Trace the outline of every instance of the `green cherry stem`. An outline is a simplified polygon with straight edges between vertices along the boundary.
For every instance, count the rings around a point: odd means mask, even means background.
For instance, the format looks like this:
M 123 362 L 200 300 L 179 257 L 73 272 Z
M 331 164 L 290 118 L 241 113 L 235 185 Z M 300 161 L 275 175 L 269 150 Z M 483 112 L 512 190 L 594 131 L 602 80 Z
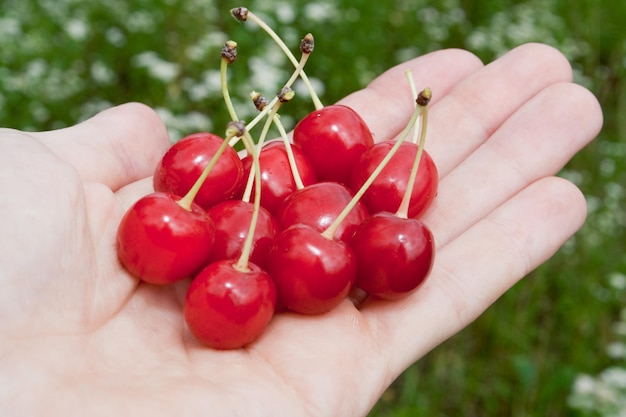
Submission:
M 416 106 L 408 123 L 392 147 L 376 168 L 370 175 L 363 185 L 356 192 L 351 200 L 332 223 L 322 232 L 323 236 L 329 239 L 333 239 L 336 231 L 347 216 L 370 186 L 375 180 L 392 158 L 407 137 L 411 130 L 415 125 L 424 108 L 423 106 Z
M 231 118 L 231 120 L 238 120 L 231 98 L 228 87 L 227 78 L 227 74 L 228 66 L 236 60 L 237 56 L 237 43 L 229 39 L 221 50 L 221 56 L 222 56 L 220 68 L 220 73 L 221 89 L 225 104 Z
M 290 50 L 278 34 L 258 16 L 245 7 L 238 7 L 231 9 L 231 15 L 240 21 L 252 20 L 268 34 L 280 48 L 295 67 L 299 65 L 298 61 Z M 310 82 L 309 78 L 303 70 L 300 75 L 308 90 L 316 110 L 318 110 L 324 107 L 322 103 Z M 307 37 L 301 43 L 301 52 L 305 48 L 307 49 L 309 54 L 313 50 L 312 35 L 309 34 L 306 36 L 310 35 L 310 42 L 305 45 L 304 41 Z
M 257 159 L 261 148 L 265 142 L 268 133 L 274 119 L 278 117 L 277 113 L 282 104 L 289 101 L 294 97 L 295 93 L 290 87 L 283 87 L 279 93 L 278 93 L 276 102 L 271 108 L 263 127 L 253 154 L 253 162 L 256 154 Z M 242 199 L 248 202 L 251 194 L 252 183 L 256 184 L 256 179 L 253 183 L 253 179 L 257 176 L 254 170 L 251 169 L 250 172 Z
M 297 189 L 301 189 L 305 187 L 304 186 L 302 179 L 297 166 L 293 152 L 292 145 L 289 140 L 287 133 L 277 114 L 274 118 L 274 123 L 278 130 L 283 141 L 287 155 L 288 161 L 290 165 L 290 169 Z
M 260 112 L 247 126 L 247 130 L 251 130 L 257 124 L 267 115 L 269 110 L 278 102 L 280 96 L 276 96 L 269 102 L 261 100 L 262 96 L 256 92 L 252 92 L 251 96 L 257 108 Z M 293 84 L 297 79 L 297 78 L 303 74 L 303 70 L 312 49 L 301 46 L 302 53 L 301 58 L 291 76 L 289 80 L 284 85 L 283 90 L 286 88 L 291 88 Z M 310 42 L 312 42 L 312 35 L 308 33 L 301 42 L 301 45 L 306 45 Z
M 409 68 L 405 72 L 413 99 L 414 102 L 416 102 L 418 98 L 418 93 L 414 80 L 412 76 L 412 72 Z M 414 129 L 413 131 L 413 135 L 411 141 L 413 143 L 417 144 L 418 142 L 419 133 L 418 129 Z
M 411 170 L 406 189 L 399 207 L 396 213 L 396 216 L 406 219 L 408 218 L 408 214 L 412 192 L 416 179 L 421 159 L 424 149 L 426 135 L 428 116 L 428 104 L 432 96 L 431 88 L 425 88 L 418 96 L 416 100 L 417 107 L 422 109 L 421 123 L 418 148 L 414 162 Z M 415 129 L 416 132 L 419 129 Z
M 303 183 L 296 164 L 293 152 L 292 145 L 289 140 L 288 135 L 280 119 L 281 118 L 276 112 L 273 116 L 268 116 L 268 120 L 272 117 L 274 124 L 278 130 L 284 144 L 290 166 L 291 173 L 297 188 L 300 189 L 304 187 Z M 261 110 L 270 105 L 276 106 L 278 103 L 278 95 L 270 104 L 260 93 L 253 91 L 250 96 L 258 110 Z M 256 145 L 260 148 L 262 145 L 261 141 Z
M 233 267 L 239 271 L 244 272 L 250 272 L 249 260 L 252 249 L 252 246 L 260 209 L 261 187 L 261 176 L 259 158 L 259 153 L 260 149 L 255 147 L 253 143 L 248 143 L 245 147 L 251 147 L 253 160 L 251 172 L 254 172 L 255 192 L 253 204 L 253 211 L 247 236 L 242 249 L 242 253 Z M 243 141 L 250 141 L 249 137 L 243 136 Z
M 228 125 L 226 132 L 226 136 L 222 143 L 190 190 L 179 200 L 177 202 L 181 207 L 191 212 L 191 206 L 196 196 L 213 167 L 215 166 L 222 154 L 229 145 L 229 141 L 234 138 L 244 136 L 245 128 L 242 122 L 231 121 Z
M 229 92 L 227 76 L 228 66 L 236 60 L 237 56 L 237 43 L 229 39 L 221 49 L 221 56 L 220 75 L 221 89 L 225 105 L 232 121 L 238 121 L 239 119 L 236 112 Z M 248 149 L 249 143 L 253 143 L 249 133 L 250 129 L 246 126 L 244 134 L 249 140 L 244 141 L 244 146 L 249 153 L 252 149 Z M 235 146 L 240 139 L 238 135 L 229 140 L 229 146 Z

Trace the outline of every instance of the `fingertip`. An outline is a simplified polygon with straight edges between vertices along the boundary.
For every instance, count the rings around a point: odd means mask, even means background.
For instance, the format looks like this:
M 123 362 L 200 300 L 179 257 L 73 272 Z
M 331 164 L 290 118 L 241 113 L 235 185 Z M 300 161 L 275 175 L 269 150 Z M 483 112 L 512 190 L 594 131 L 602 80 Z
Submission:
M 156 163 L 170 143 L 165 124 L 156 112 L 147 105 L 135 102 L 130 102 L 106 109 L 89 119 L 74 126 L 58 130 L 31 134 L 52 149 L 62 160 L 74 166 L 83 181 L 101 182 L 114 190 L 152 174 Z
M 547 44 L 532 42 L 529 42 L 512 49 L 503 56 L 504 59 L 509 57 L 516 59 L 519 65 L 533 66 L 540 65 L 546 73 L 550 73 L 555 82 L 571 82 L 573 79 L 573 69 L 571 64 L 567 57 L 557 48 Z
M 554 218 L 562 222 L 564 226 L 561 230 L 565 231 L 565 239 L 574 234 L 583 226 L 586 220 L 588 213 L 587 199 L 582 190 L 572 182 L 562 177 L 556 176 L 544 178 L 543 181 L 549 189 L 549 195 L 554 202 L 553 209 L 556 212 Z
M 396 136 L 406 125 L 414 108 L 414 102 L 407 77 L 407 70 L 409 70 L 417 89 L 431 88 L 433 95 L 433 104 L 443 97 L 460 82 L 474 72 L 484 66 L 477 56 L 468 51 L 459 49 L 445 49 L 423 55 L 392 67 L 375 79 L 365 88 L 349 95 L 338 102 L 353 108 L 366 122 L 374 134 L 377 141 L 387 140 Z
M 122 139 L 133 138 L 123 145 L 130 146 L 129 150 L 141 153 L 143 158 L 154 162 L 161 157 L 163 152 L 171 143 L 165 123 L 154 109 L 147 105 L 137 102 L 128 102 L 105 110 L 83 123 L 92 123 L 100 125 L 104 131 L 116 128 L 109 133 L 110 138 L 114 135 Z M 113 138 L 114 141 L 119 139 Z
M 396 65 L 385 72 L 370 83 L 367 88 L 376 90 L 383 89 L 382 93 L 389 94 L 390 82 L 398 84 L 402 87 L 406 79 L 404 74 L 409 68 L 417 86 L 430 87 L 442 85 L 442 79 L 459 79 L 482 67 L 483 63 L 478 56 L 467 50 L 456 48 L 451 48 L 434 51 L 414 58 L 410 60 Z M 444 92 L 442 88 L 434 88 L 442 93 Z M 434 94 L 435 100 L 438 94 Z

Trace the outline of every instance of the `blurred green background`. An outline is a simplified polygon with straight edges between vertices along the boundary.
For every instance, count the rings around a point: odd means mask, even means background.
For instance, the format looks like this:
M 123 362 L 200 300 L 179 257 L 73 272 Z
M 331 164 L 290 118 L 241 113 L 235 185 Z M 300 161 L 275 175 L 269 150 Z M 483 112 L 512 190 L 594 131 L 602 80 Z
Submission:
M 296 2 L 264 0 L 237 3 L 213 0 L 0 0 L 0 126 L 31 130 L 52 129 L 76 123 L 106 107 L 128 101 L 141 101 L 156 108 L 168 125 L 173 140 L 198 130 L 222 129 L 228 119 L 219 89 L 219 49 L 228 38 L 238 41 L 241 59 L 231 67 L 231 93 L 243 119 L 256 113 L 246 98 L 253 88 L 272 96 L 292 69 L 271 42 L 252 24 L 241 25 L 228 15 L 230 7 L 245 6 L 264 17 L 290 45 L 296 45 L 306 31 L 319 35 L 308 71 L 325 103 L 330 103 L 359 88 L 387 68 L 406 59 L 444 47 L 466 48 L 488 62 L 516 45 L 531 41 L 545 42 L 559 48 L 571 60 L 577 81 L 596 93 L 605 111 L 605 127 L 597 140 L 577 156 L 561 173 L 582 188 L 588 199 L 589 219 L 581 231 L 555 256 L 510 291 L 473 324 L 426 356 L 394 382 L 369 416 L 626 416 L 626 272 L 625 243 L 626 117 L 626 1 L 506 0 L 391 0 L 384 2 L 349 0 Z M 288 126 L 312 108 L 309 101 L 297 99 L 285 109 L 284 120 Z

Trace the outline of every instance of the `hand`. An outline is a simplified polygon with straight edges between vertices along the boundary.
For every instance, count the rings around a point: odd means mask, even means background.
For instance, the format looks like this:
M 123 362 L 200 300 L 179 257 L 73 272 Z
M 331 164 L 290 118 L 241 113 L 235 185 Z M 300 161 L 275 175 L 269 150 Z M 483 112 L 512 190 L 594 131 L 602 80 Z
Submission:
M 201 416 L 364 416 L 386 388 L 408 366 L 476 318 L 507 289 L 550 256 L 581 226 L 585 217 L 585 199 L 574 185 L 553 175 L 599 132 L 602 116 L 597 101 L 589 92 L 571 82 L 571 68 L 562 55 L 547 46 L 526 44 L 485 67 L 470 53 L 457 50 L 438 51 L 389 70 L 366 88 L 342 100 L 360 113 L 380 140 L 395 137 L 407 121 L 413 106 L 404 71 L 411 67 L 417 88 L 433 88 L 427 146 L 441 173 L 439 197 L 424 218 L 436 237 L 437 257 L 430 279 L 408 298 L 399 302 L 365 301 L 357 308 L 348 300 L 329 314 L 313 317 L 279 313 L 261 339 L 242 351 L 214 351 L 199 344 L 183 325 L 181 307 L 187 283 L 165 288 L 141 284 L 117 263 L 114 241 L 117 225 L 126 208 L 151 188 L 151 172 L 168 143 L 165 127 L 151 110 L 135 103 L 112 108 L 75 127 L 44 133 L 0 132 L 0 216 L 3 222 L 0 237 L 0 341 L 0 403 L 5 415 Z

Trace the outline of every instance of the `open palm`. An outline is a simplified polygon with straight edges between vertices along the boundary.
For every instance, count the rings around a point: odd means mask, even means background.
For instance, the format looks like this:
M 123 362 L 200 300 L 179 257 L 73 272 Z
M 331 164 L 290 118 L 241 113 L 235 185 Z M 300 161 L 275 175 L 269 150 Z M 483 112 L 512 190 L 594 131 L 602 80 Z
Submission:
M 441 50 L 391 69 L 366 88 L 341 100 L 361 114 L 379 140 L 394 138 L 406 124 L 413 106 L 404 71 L 410 67 L 417 86 L 433 88 L 427 145 L 441 175 L 439 196 L 424 218 L 434 233 L 438 255 L 429 281 L 409 297 L 399 302 L 365 301 L 357 307 L 348 300 L 328 314 L 312 317 L 280 313 L 259 340 L 241 351 L 214 351 L 199 344 L 184 326 L 181 310 L 187 282 L 164 288 L 139 283 L 119 266 L 115 251 L 115 231 L 125 208 L 152 189 L 150 176 L 157 161 L 169 143 L 164 126 L 151 109 L 140 104 L 128 104 L 111 109 L 79 125 L 62 130 L 30 134 L 7 130 L 0 131 L 0 266 L 0 407 L 5 415 L 88 416 L 364 416 L 386 388 L 409 365 L 472 321 L 519 279 L 553 254 L 585 221 L 585 201 L 577 187 L 554 176 L 573 155 L 596 136 L 603 120 L 596 99 L 587 91 L 571 82 L 571 67 L 559 52 L 543 45 L 524 45 L 485 67 L 467 51 Z

